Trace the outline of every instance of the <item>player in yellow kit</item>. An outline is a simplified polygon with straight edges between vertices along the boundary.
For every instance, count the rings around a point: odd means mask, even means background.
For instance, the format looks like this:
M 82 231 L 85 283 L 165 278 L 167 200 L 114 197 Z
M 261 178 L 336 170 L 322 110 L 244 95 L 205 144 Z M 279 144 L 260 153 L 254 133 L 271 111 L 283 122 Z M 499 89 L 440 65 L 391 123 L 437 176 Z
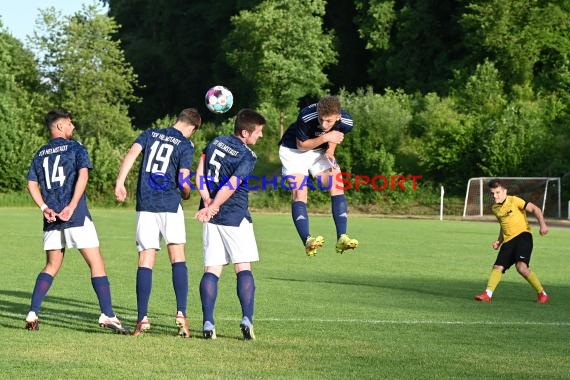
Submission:
M 533 213 L 539 222 L 539 231 L 541 235 L 546 235 L 548 231 L 542 212 L 539 207 L 517 196 L 507 195 L 507 189 L 504 183 L 497 179 L 492 179 L 488 185 L 495 202 L 492 208 L 493 214 L 497 217 L 500 227 L 498 239 L 491 244 L 495 250 L 500 249 L 488 280 L 487 289 L 482 293 L 473 298 L 478 301 L 490 302 L 494 291 L 501 279 L 503 273 L 514 264 L 519 274 L 526 279 L 537 292 L 538 296 L 537 303 L 548 303 L 549 298 L 536 274 L 529 269 L 529 265 L 533 247 L 533 239 L 526 215 L 526 211 Z

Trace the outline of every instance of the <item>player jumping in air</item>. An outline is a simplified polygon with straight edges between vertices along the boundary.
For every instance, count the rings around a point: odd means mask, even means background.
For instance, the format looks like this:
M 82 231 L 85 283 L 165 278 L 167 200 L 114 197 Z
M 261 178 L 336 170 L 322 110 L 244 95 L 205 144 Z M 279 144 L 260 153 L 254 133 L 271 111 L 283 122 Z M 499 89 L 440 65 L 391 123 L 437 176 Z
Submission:
M 353 127 L 352 117 L 341 106 L 339 99 L 334 96 L 325 96 L 318 102 L 302 109 L 297 119 L 286 131 L 281 139 L 279 153 L 282 164 L 282 176 L 288 176 L 289 185 L 292 190 L 292 202 L 291 209 L 293 221 L 308 256 L 314 256 L 319 248 L 324 245 L 324 238 L 320 235 L 310 235 L 309 218 L 307 210 L 308 190 L 307 182 L 309 174 L 315 177 L 321 187 L 330 190 L 332 214 L 336 229 L 337 239 L 336 250 L 339 254 L 349 249 L 355 249 L 358 245 L 358 241 L 349 237 L 347 233 L 348 210 L 340 175 L 341 171 L 334 157 L 336 146 L 342 142 L 345 134 L 351 131 Z

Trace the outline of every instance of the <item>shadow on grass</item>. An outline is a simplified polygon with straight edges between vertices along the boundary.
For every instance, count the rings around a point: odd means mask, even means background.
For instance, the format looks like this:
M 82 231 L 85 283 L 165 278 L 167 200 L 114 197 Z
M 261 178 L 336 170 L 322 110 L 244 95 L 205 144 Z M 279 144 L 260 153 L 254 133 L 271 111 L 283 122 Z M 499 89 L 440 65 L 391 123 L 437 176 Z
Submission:
M 420 301 L 426 300 L 426 304 L 439 300 L 452 299 L 460 301 L 473 301 L 474 296 L 484 290 L 487 279 L 482 277 L 480 281 L 455 279 L 443 279 L 432 277 L 412 278 L 400 277 L 370 278 L 370 276 L 356 279 L 352 277 L 337 277 L 333 279 L 320 279 L 313 277 L 309 279 L 277 277 L 268 277 L 269 280 L 305 283 L 316 284 L 350 286 L 361 288 L 378 288 L 378 295 L 383 297 L 381 303 L 399 303 L 398 299 L 402 297 L 416 298 Z M 517 275 L 501 282 L 496 290 L 494 300 L 512 303 L 536 303 L 536 293 L 523 278 Z M 570 298 L 570 286 L 551 285 L 545 287 L 551 296 L 551 303 L 569 308 L 563 300 Z M 418 303 L 409 306 L 415 307 Z M 330 291 L 335 291 L 331 287 Z
M 70 329 L 85 332 L 98 332 L 102 330 L 98 325 L 98 320 L 100 311 L 98 303 L 87 300 L 53 296 L 48 293 L 42 304 L 42 309 L 40 315 L 40 328 L 44 325 Z M 23 328 L 25 317 L 29 309 L 31 297 L 31 292 L 8 290 L 4 289 L 0 291 L 0 317 L 13 320 L 14 318 L 21 322 Z M 136 313 L 136 310 L 114 306 L 114 311 L 120 316 L 125 312 Z M 7 328 L 20 329 L 19 325 L 7 323 L 0 323 L 3 326 Z

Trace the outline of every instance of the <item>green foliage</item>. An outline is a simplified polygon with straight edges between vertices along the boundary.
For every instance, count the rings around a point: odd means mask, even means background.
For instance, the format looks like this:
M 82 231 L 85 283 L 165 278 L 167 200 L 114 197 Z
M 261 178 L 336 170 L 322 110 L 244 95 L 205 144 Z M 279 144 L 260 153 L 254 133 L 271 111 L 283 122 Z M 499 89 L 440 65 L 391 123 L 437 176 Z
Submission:
M 355 3 L 358 10 L 357 27 L 371 54 L 368 67 L 369 73 L 369 83 L 379 90 L 389 87 L 402 89 L 410 93 L 417 91 L 446 93 L 449 88 L 449 80 L 452 79 L 454 70 L 463 66 L 466 52 L 462 43 L 463 33 L 456 21 L 462 14 L 464 5 L 460 2 L 453 0 L 427 1 L 392 0 L 360 0 Z
M 566 1 L 541 1 L 491 0 L 470 3 L 461 21 L 470 36 L 467 45 L 483 50 L 486 54 L 494 57 L 500 69 L 509 88 L 517 84 L 522 85 L 534 82 L 542 87 L 542 85 L 552 88 L 552 82 L 545 79 L 550 76 L 566 76 L 570 51 L 570 9 Z
M 425 98 L 422 106 L 415 116 L 414 124 L 422 126 L 418 156 L 425 173 L 440 183 L 451 183 L 451 190 L 458 191 L 468 178 L 477 176 L 544 176 L 550 162 L 547 158 L 557 156 L 556 152 L 549 151 L 548 147 L 555 143 L 551 141 L 549 131 L 554 126 L 558 112 L 549 107 L 553 98 L 536 96 L 529 87 L 518 86 L 514 88 L 510 97 L 505 94 L 503 82 L 499 79 L 499 73 L 492 63 L 488 62 L 477 66 L 476 72 L 467 80 L 464 88 L 458 90 L 449 98 L 440 98 L 434 94 L 428 94 Z
M 413 139 L 413 145 L 417 147 L 416 152 L 424 178 L 431 178 L 435 184 L 445 184 L 456 190 L 465 184 L 460 181 L 471 174 L 463 172 L 472 165 L 465 166 L 473 158 L 471 141 L 472 137 L 468 118 L 456 111 L 455 102 L 450 98 L 441 98 L 432 93 L 426 95 L 420 110 L 414 115 L 414 124 L 420 125 L 423 131 L 421 138 Z
M 45 79 L 50 85 L 50 93 L 53 104 L 69 108 L 74 112 L 77 131 L 82 137 L 109 138 L 111 143 L 118 144 L 131 135 L 132 129 L 127 115 L 128 105 L 137 100 L 133 93 L 133 89 L 136 83 L 136 77 L 130 65 L 125 59 L 118 42 L 112 38 L 118 28 L 115 22 L 107 16 L 99 14 L 94 6 L 84 6 L 83 10 L 72 16 L 64 17 L 53 8 L 49 8 L 41 12 L 43 34 L 35 33 L 32 42 L 40 58 L 40 69 Z
M 336 155 L 341 166 L 347 170 L 357 174 L 374 175 L 378 174 L 389 175 L 395 173 L 394 156 L 403 138 L 407 133 L 409 124 L 412 118 L 410 97 L 401 91 L 394 91 L 388 90 L 385 95 L 374 94 L 370 87 L 366 91 L 361 90 L 354 94 L 344 93 L 340 95 L 343 107 L 350 112 L 354 120 L 354 129 L 346 137 L 342 144 L 337 147 Z
M 92 197 L 104 197 L 113 194 L 114 180 L 122 157 L 132 142 L 135 135 L 128 115 L 128 105 L 137 100 L 133 93 L 136 82 L 136 77 L 130 64 L 126 61 L 118 41 L 113 39 L 119 27 L 112 19 L 105 15 L 98 14 L 96 6 L 83 6 L 82 10 L 71 16 L 62 17 L 54 8 L 43 9 L 38 25 L 42 33 L 35 32 L 31 42 L 40 58 L 40 71 L 50 86 L 48 94 L 53 108 L 59 107 L 69 109 L 73 112 L 77 138 L 85 144 L 90 154 L 97 175 L 92 175 L 87 189 Z
M 395 7 L 395 1 L 371 0 L 373 1 L 363 0 L 355 0 L 355 6 L 358 12 L 357 20 L 359 27 L 359 33 L 361 37 L 367 41 L 366 48 L 372 50 L 384 50 L 390 47 L 390 32 L 396 19 Z
M 231 19 L 233 28 L 224 40 L 223 45 L 229 65 L 245 78 L 255 90 L 257 103 L 271 103 L 282 113 L 291 109 L 291 105 L 296 103 L 298 99 L 308 94 L 319 95 L 328 80 L 322 69 L 336 62 L 336 54 L 332 46 L 332 34 L 322 30 L 325 1 L 319 0 L 292 0 L 285 2 L 266 0 L 251 10 L 244 10 Z M 282 123 L 279 130 L 283 131 Z
M 27 170 L 35 151 L 46 140 L 38 136 L 46 132 L 42 128 L 37 116 L 44 103 L 39 78 L 31 52 L 24 49 L 21 43 L 0 29 L 0 140 L 2 144 L 0 151 L 0 168 L 2 172 L 0 179 L 0 188 L 4 191 L 17 191 L 25 188 Z

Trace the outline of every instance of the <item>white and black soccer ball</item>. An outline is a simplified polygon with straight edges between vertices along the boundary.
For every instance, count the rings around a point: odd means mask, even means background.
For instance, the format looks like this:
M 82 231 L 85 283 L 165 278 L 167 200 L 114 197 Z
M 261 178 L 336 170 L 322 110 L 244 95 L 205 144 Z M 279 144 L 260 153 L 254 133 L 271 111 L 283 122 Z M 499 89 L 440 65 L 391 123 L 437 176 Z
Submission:
M 217 85 L 209 89 L 206 93 L 205 98 L 205 102 L 206 106 L 211 112 L 219 114 L 224 113 L 230 110 L 233 104 L 233 95 L 231 91 L 227 88 L 221 85 Z

